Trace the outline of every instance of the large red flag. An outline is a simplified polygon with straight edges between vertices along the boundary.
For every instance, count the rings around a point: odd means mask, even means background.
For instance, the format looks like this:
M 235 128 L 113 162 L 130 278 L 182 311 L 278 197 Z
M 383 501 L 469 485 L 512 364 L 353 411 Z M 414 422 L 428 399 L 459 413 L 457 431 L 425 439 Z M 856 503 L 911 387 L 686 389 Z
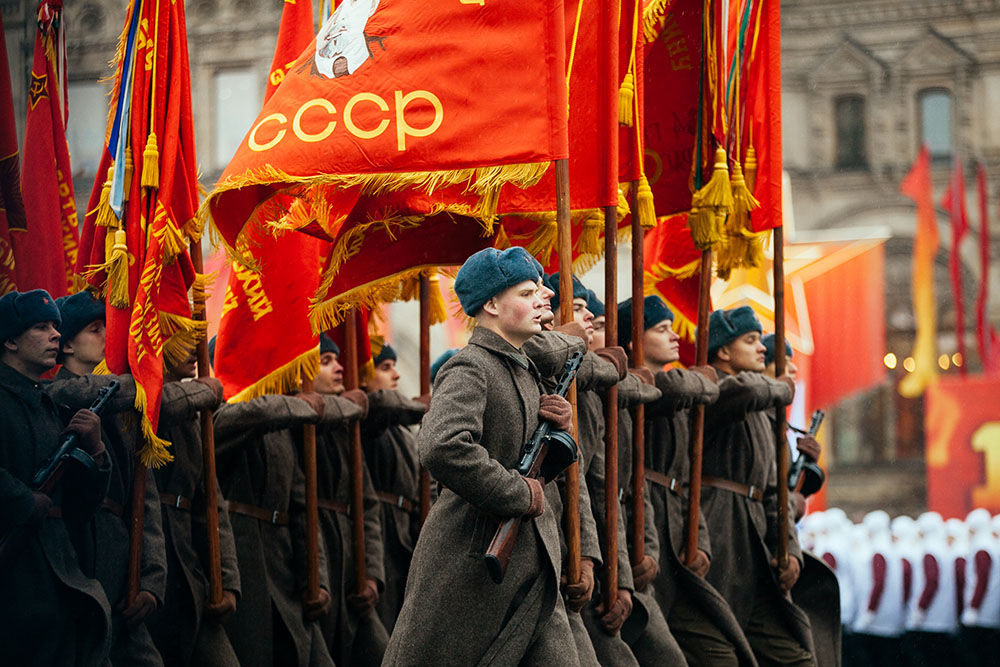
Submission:
M 988 317 L 989 289 L 989 273 L 991 246 L 989 228 L 988 195 L 987 179 L 984 164 L 977 163 L 977 186 L 980 226 L 979 245 L 981 266 L 980 283 L 977 300 L 977 339 L 981 362 L 985 372 L 1000 372 L 1000 354 L 996 351 L 1000 341 Z
M 746 126 L 744 130 L 744 151 L 754 148 L 756 155 L 756 172 L 752 191 L 760 206 L 751 216 L 754 232 L 762 232 L 782 225 L 782 169 L 781 118 L 781 76 L 780 3 L 773 0 L 758 3 L 748 36 L 747 55 Z M 750 162 L 744 154 L 747 165 L 747 181 L 751 183 Z
M 2 19 L 0 19 L 0 295 L 16 290 L 16 266 L 10 238 L 10 229 L 25 229 L 25 215 L 20 185 L 19 151 L 14 112 L 12 93 Z
M 566 94 L 561 82 L 565 65 L 562 3 L 527 3 L 499 0 L 479 5 L 457 5 L 404 0 L 341 3 L 311 44 L 297 59 L 251 129 L 204 206 L 231 247 L 247 223 L 263 223 L 260 205 L 279 193 L 296 194 L 315 184 L 361 189 L 365 195 L 416 186 L 428 192 L 449 184 L 467 185 L 476 198 L 476 215 L 491 217 L 497 192 L 504 182 L 534 184 L 553 159 L 566 157 Z
M 25 133 L 24 160 L 21 183 L 27 215 L 27 231 L 14 233 L 12 240 L 17 273 L 17 283 L 20 290 L 44 288 L 55 298 L 74 291 L 74 273 L 78 249 L 78 223 L 65 129 L 68 112 L 65 90 L 66 79 L 65 40 L 61 0 L 43 0 L 37 7 L 37 22 Z
M 952 243 L 949 261 L 949 271 L 953 290 L 955 309 L 955 332 L 957 344 L 957 350 L 963 361 L 960 367 L 961 374 L 966 375 L 967 360 L 964 336 L 964 292 L 962 282 L 960 248 L 969 227 L 966 205 L 964 171 L 961 161 L 956 157 L 948 186 L 941 202 L 942 208 L 948 211 L 952 235 Z

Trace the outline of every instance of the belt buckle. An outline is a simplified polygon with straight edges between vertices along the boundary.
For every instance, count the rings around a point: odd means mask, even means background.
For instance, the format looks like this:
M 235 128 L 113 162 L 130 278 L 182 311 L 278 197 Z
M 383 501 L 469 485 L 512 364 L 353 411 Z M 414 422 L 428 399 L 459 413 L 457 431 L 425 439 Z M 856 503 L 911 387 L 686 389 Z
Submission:
M 277 525 L 279 512 L 275 509 L 272 514 L 271 521 L 272 525 Z
M 668 489 L 672 492 L 676 492 L 676 490 L 678 486 L 678 482 L 677 478 L 671 478 L 670 483 Z
M 619 503 L 622 503 L 624 499 L 625 490 L 623 489 L 619 489 L 618 498 Z
M 175 504 L 175 508 L 182 509 L 181 505 L 182 503 L 183 498 L 180 494 L 176 496 Z
M 756 500 L 755 496 L 757 491 L 758 491 L 757 487 L 754 485 L 750 485 L 748 492 L 747 497 L 753 500 Z
M 398 495 L 396 504 L 399 509 L 403 509 L 404 505 L 403 504 L 405 499 L 404 499 L 403 495 Z

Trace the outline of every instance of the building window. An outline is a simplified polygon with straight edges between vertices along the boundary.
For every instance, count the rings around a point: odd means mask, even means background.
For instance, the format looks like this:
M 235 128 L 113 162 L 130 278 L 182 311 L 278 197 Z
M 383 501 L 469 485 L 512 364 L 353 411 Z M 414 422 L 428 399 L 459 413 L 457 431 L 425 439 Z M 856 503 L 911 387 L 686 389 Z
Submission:
M 213 145 L 213 165 L 220 170 L 224 169 L 230 161 L 261 110 L 263 80 L 255 69 L 228 69 L 217 72 L 214 78 Z
M 66 137 L 71 159 L 71 164 L 74 177 L 90 177 L 96 174 L 104 148 L 105 131 L 109 112 L 109 100 L 107 96 L 107 88 L 95 81 L 71 81 L 68 85 L 69 118 L 66 129 Z
M 921 143 L 927 146 L 933 159 L 938 160 L 950 160 L 953 154 L 952 127 L 952 95 L 948 90 L 940 89 L 930 89 L 919 92 L 920 127 L 921 133 L 920 137 Z
M 866 153 L 865 110 L 865 98 L 858 95 L 840 96 L 835 101 L 836 129 L 836 168 L 844 170 L 861 169 L 867 168 L 868 162 Z

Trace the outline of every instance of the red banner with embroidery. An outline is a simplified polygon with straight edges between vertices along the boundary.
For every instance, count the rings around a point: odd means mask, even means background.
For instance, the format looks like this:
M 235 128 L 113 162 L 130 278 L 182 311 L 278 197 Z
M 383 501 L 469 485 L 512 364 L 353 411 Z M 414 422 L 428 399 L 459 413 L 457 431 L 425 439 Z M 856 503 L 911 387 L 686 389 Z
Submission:
M 747 180 L 760 207 L 751 213 L 752 230 L 759 233 L 782 225 L 783 216 L 782 205 L 781 81 L 780 2 L 758 2 L 747 35 L 747 45 L 745 121 L 742 147 Z M 756 151 L 756 174 L 751 177 L 752 161 L 746 156 L 751 146 Z
M 233 247 L 247 223 L 264 223 L 259 206 L 278 193 L 295 194 L 315 184 L 328 184 L 339 188 L 362 187 L 367 194 L 417 187 L 429 193 L 445 185 L 462 184 L 477 196 L 477 215 L 491 218 L 497 190 L 506 182 L 527 185 L 537 182 L 553 159 L 566 157 L 566 94 L 562 82 L 565 69 L 562 3 L 523 3 L 512 0 L 493 0 L 484 4 L 425 3 L 414 0 L 375 0 L 341 3 L 286 74 L 274 95 L 270 98 L 202 209 L 216 224 L 226 242 Z
M 17 288 L 14 255 L 10 237 L 10 229 L 25 229 L 25 215 L 20 185 L 19 149 L 14 112 L 12 93 L 2 19 L 0 19 L 0 296 Z
M 687 224 L 687 212 L 661 219 L 655 228 L 646 234 L 644 241 L 644 273 L 647 293 L 657 294 L 665 301 L 675 315 L 674 327 L 681 339 L 680 343 L 681 363 L 687 366 L 695 364 L 695 342 L 698 312 L 701 252 L 695 245 Z
M 37 7 L 37 21 L 25 132 L 24 162 L 21 177 L 27 224 L 27 231 L 14 231 L 12 239 L 18 288 L 23 291 L 38 288 L 44 288 L 55 298 L 74 291 L 74 273 L 78 249 L 78 223 L 65 130 L 68 108 L 65 96 L 66 72 L 64 27 L 61 0 L 43 0 Z
M 962 280 L 960 251 L 962 242 L 967 234 L 969 227 L 966 204 L 964 170 L 960 159 L 955 158 L 951 176 L 941 203 L 942 208 L 948 212 L 952 234 L 951 247 L 949 255 L 949 274 L 952 285 L 955 314 L 955 334 L 957 351 L 963 361 L 959 368 L 961 375 L 967 375 L 967 358 L 965 340 L 964 293 Z

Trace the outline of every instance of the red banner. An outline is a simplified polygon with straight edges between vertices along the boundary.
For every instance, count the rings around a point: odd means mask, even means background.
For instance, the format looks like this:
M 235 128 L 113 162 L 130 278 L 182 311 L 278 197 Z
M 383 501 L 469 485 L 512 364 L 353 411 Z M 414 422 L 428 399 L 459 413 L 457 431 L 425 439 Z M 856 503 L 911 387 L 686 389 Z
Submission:
M 55 298 L 74 292 L 74 273 L 78 249 L 78 225 L 65 127 L 68 111 L 65 95 L 65 42 L 61 0 L 42 0 L 37 9 L 38 26 L 36 31 L 25 132 L 24 162 L 21 178 L 28 230 L 24 232 L 14 232 L 12 239 L 18 286 L 21 291 L 38 288 L 46 289 Z
M 20 185 L 19 151 L 14 112 L 12 93 L 2 19 L 0 19 L 0 295 L 16 290 L 16 266 L 10 238 L 10 229 L 25 229 L 25 215 Z
M 255 214 L 259 205 L 280 191 L 321 183 L 340 187 L 363 186 L 371 193 L 417 186 L 430 191 L 447 184 L 468 184 L 477 196 L 487 196 L 481 214 L 490 215 L 493 196 L 504 182 L 534 184 L 553 159 L 566 157 L 566 93 L 562 82 L 565 70 L 563 3 L 526 3 L 498 0 L 483 4 L 424 3 L 413 0 L 380 0 L 369 3 L 341 3 L 319 32 L 315 41 L 300 55 L 262 111 L 205 205 L 227 243 L 233 246 L 247 222 L 267 223 Z
M 964 171 L 961 161 L 956 157 L 948 186 L 940 204 L 948 212 L 952 234 L 952 243 L 949 256 L 949 271 L 953 292 L 953 302 L 955 306 L 955 333 L 958 352 L 963 360 L 959 370 L 962 375 L 966 374 L 968 360 L 965 343 L 964 302 L 960 254 L 961 244 L 969 229 L 966 204 Z
M 949 517 L 963 518 L 974 507 L 983 507 L 994 513 L 1000 513 L 1000 403 L 995 399 L 1000 391 L 1000 378 L 981 376 L 943 378 L 928 387 L 925 396 L 926 461 L 928 509 Z
M 680 336 L 680 362 L 686 366 L 695 364 L 695 344 L 699 299 L 701 251 L 694 245 L 687 223 L 687 213 L 661 218 L 656 227 L 646 234 L 644 242 L 644 271 L 647 294 L 658 294 L 675 314 L 674 329 Z

